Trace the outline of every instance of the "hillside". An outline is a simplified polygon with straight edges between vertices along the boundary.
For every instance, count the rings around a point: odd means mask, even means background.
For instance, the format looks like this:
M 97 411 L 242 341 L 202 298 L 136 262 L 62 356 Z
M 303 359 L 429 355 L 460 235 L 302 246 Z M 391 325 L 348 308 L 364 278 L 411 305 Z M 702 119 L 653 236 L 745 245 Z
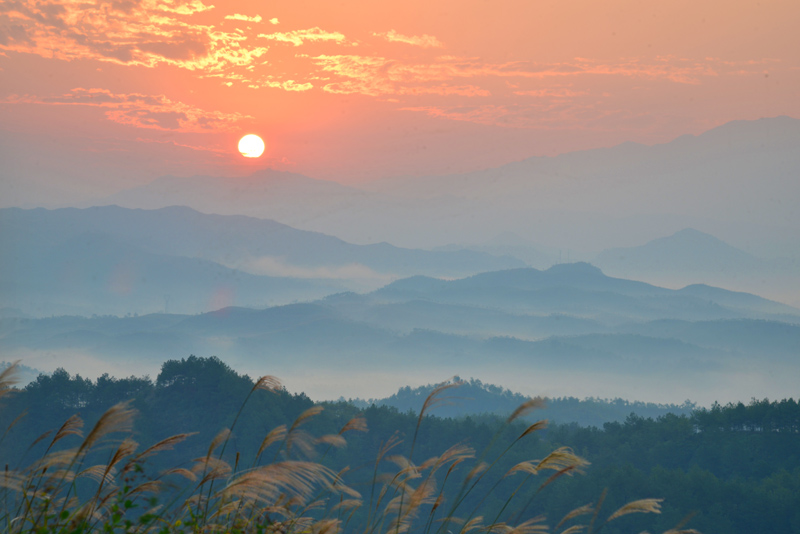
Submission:
M 295 229 L 277 222 L 249 217 L 209 215 L 179 206 L 150 211 L 107 206 L 84 209 L 28 210 L 9 208 L 0 211 L 0 307 L 17 309 L 29 315 L 151 313 L 164 310 L 180 313 L 206 312 L 230 305 L 262 307 L 319 298 L 346 289 L 371 289 L 411 272 L 441 276 L 461 276 L 485 270 L 520 266 L 521 261 L 470 251 L 434 252 L 398 248 L 387 244 L 354 245 L 327 235 Z
M 166 355 L 219 355 L 249 373 L 265 368 L 317 399 L 349 397 L 384 398 L 390 393 L 385 389 L 420 384 L 421 377 L 479 376 L 491 383 L 501 383 L 525 395 L 631 398 L 666 404 L 680 404 L 687 399 L 698 402 L 791 393 L 798 378 L 796 361 L 800 342 L 800 311 L 759 298 L 714 288 L 699 290 L 674 290 L 607 276 L 589 264 L 565 264 L 543 271 L 523 269 L 490 272 L 451 281 L 418 276 L 396 281 L 370 294 L 341 293 L 317 301 L 254 309 L 230 306 L 199 315 L 147 315 L 136 317 L 56 317 L 37 319 L 0 319 L 0 349 L 11 359 L 19 355 L 28 366 L 50 371 L 62 361 L 85 362 L 82 373 L 152 371 Z M 743 372 L 754 378 L 742 383 Z
M 204 459 L 214 454 L 214 465 L 224 469 L 224 480 L 236 482 L 259 470 L 268 476 L 258 484 L 272 483 L 270 476 L 288 474 L 284 488 L 320 486 L 323 497 L 333 490 L 323 482 L 334 477 L 339 488 L 345 483 L 360 495 L 379 490 L 374 483 L 398 478 L 410 462 L 426 477 L 432 466 L 447 474 L 438 491 L 464 513 L 516 516 L 534 505 L 533 514 L 559 518 L 583 503 L 604 499 L 603 518 L 635 498 L 663 498 L 661 514 L 619 519 L 610 525 L 665 531 L 685 522 L 687 511 L 698 511 L 690 525 L 709 533 L 722 526 L 725 533 L 792 532 L 800 495 L 796 473 L 800 470 L 798 404 L 794 399 L 719 405 L 682 415 L 667 414 L 654 420 L 630 414 L 624 421 L 591 428 L 541 421 L 536 424 L 489 415 L 451 419 L 436 416 L 449 398 L 463 394 L 458 388 L 441 391 L 428 404 L 427 417 L 416 417 L 425 402 L 421 390 L 401 390 L 397 396 L 416 397 L 407 413 L 385 406 L 360 409 L 343 402 L 314 405 L 308 397 L 276 387 L 256 387 L 255 379 L 241 374 L 218 359 L 192 357 L 162 362 L 157 378 L 104 376 L 92 381 L 62 369 L 50 376 L 42 376 L 20 391 L 6 390 L 8 376 L 3 378 L 4 394 L 0 423 L 12 439 L 0 440 L 0 455 L 8 462 L 7 478 L 16 479 L 41 470 L 24 471 L 41 457 L 51 461 L 79 448 L 87 465 L 106 466 L 112 446 L 122 475 L 133 483 L 128 507 L 120 507 L 119 518 L 147 524 L 151 516 L 140 514 L 133 499 L 151 494 L 161 506 L 146 509 L 173 525 L 195 520 L 183 506 L 171 506 L 198 491 L 197 479 L 178 476 L 191 466 L 202 471 Z M 66 484 L 78 503 L 92 499 L 98 480 L 84 475 L 78 484 Z M 368 521 L 367 502 L 349 490 L 355 528 Z M 315 511 L 335 514 L 342 499 L 335 493 L 328 503 L 314 493 Z M 102 479 L 113 496 L 127 497 L 110 483 L 119 475 L 111 470 Z M 296 487 L 297 472 L 314 474 L 313 468 L 330 474 L 329 479 L 305 475 Z M 5 503 L 19 498 L 20 485 L 10 486 Z M 105 410 L 121 400 L 127 401 L 111 410 L 100 427 L 94 427 Z M 103 429 L 84 438 L 78 430 L 81 425 Z M 462 501 L 455 497 L 466 480 L 472 488 Z M 422 522 L 437 509 L 423 501 Z M 472 381 L 470 391 L 498 389 Z M 556 476 L 568 461 L 573 476 Z M 486 459 L 486 468 L 476 478 L 474 467 Z M 528 412 L 534 418 L 546 416 L 540 409 Z M 241 467 L 244 473 L 227 471 L 227 465 Z M 513 472 L 532 465 L 524 477 Z M 153 480 L 168 480 L 165 486 L 153 485 Z M 33 415 L 13 420 L 25 411 Z M 501 390 L 500 397 L 515 397 Z M 546 469 L 547 461 L 559 462 Z

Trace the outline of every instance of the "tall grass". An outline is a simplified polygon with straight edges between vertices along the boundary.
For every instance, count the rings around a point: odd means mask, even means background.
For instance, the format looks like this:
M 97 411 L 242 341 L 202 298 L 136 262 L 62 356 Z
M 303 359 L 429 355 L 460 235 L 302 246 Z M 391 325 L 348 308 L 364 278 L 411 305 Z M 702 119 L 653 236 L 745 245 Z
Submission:
M 84 436 L 83 420 L 73 415 L 60 427 L 39 437 L 32 445 L 48 443 L 43 455 L 23 467 L 11 468 L 6 465 L 0 478 L 0 530 L 11 533 L 224 533 L 335 534 L 348 531 L 357 534 L 463 534 L 467 533 L 522 534 L 549 532 L 547 517 L 529 515 L 530 500 L 560 477 L 582 473 L 589 463 L 564 446 L 541 458 L 519 462 L 500 476 L 520 480 L 491 519 L 482 514 L 484 500 L 498 488 L 498 481 L 468 509 L 466 503 L 487 476 L 496 477 L 500 460 L 523 440 L 546 426 L 546 420 L 531 424 L 493 458 L 486 456 L 514 420 L 543 404 L 539 398 L 525 403 L 512 414 L 480 455 L 466 444 L 455 444 L 440 455 L 420 460 L 414 457 L 420 427 L 427 412 L 444 398 L 440 395 L 454 384 L 437 387 L 423 403 L 407 457 L 395 452 L 402 440 L 395 436 L 384 442 L 374 462 L 371 486 L 366 497 L 346 484 L 347 469 L 336 472 L 321 463 L 332 448 L 346 445 L 345 433 L 367 431 L 365 419 L 355 417 L 334 434 L 314 437 L 302 427 L 323 409 L 318 405 L 301 414 L 290 426 L 282 425 L 267 432 L 254 458 L 244 459 L 237 452 L 230 462 L 224 455 L 247 400 L 257 389 L 278 390 L 281 384 L 273 377 L 263 377 L 254 384 L 229 428 L 222 429 L 211 442 L 203 455 L 181 466 L 149 474 L 146 460 L 190 438 L 189 434 L 177 434 L 142 450 L 130 436 L 135 412 L 127 402 L 110 407 Z M 555 531 L 564 534 L 601 532 L 607 523 L 632 513 L 660 513 L 660 498 L 633 501 L 600 519 L 604 494 L 595 502 L 575 508 L 555 525 Z M 15 365 L 0 373 L 0 398 L 13 392 Z M 677 527 L 668 534 L 689 534 L 697 531 Z M 522 501 L 522 495 L 533 485 L 533 497 Z M 6 439 L 13 431 L 13 422 L 0 439 Z M 64 448 L 66 441 L 79 439 L 81 443 Z M 107 459 L 91 465 L 98 456 Z

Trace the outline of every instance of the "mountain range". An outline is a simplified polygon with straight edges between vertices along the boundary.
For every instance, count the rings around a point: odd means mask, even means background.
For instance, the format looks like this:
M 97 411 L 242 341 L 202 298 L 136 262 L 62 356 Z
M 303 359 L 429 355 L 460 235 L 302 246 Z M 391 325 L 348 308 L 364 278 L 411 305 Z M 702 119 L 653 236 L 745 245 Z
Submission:
M 536 157 L 472 173 L 437 176 L 386 178 L 353 187 L 285 172 L 263 170 L 247 178 L 196 177 L 162 177 L 146 185 L 122 191 L 101 201 L 106 204 L 149 209 L 183 204 L 207 213 L 240 214 L 272 219 L 297 228 L 333 234 L 349 242 L 363 244 L 384 241 L 411 248 L 428 248 L 455 243 L 481 243 L 505 232 L 513 232 L 528 241 L 552 248 L 586 252 L 574 259 L 584 259 L 607 248 L 631 246 L 690 227 L 715 235 L 753 254 L 768 257 L 800 257 L 800 244 L 796 238 L 800 216 L 789 199 L 800 198 L 800 183 L 796 180 L 800 167 L 800 119 L 778 117 L 753 121 L 733 121 L 696 136 L 686 135 L 665 144 L 650 146 L 628 143 L 609 148 L 573 152 L 553 157 Z
M 386 387 L 428 383 L 432 376 L 480 376 L 527 394 L 557 396 L 581 394 L 607 398 L 623 397 L 677 404 L 688 398 L 702 403 L 741 397 L 743 391 L 754 397 L 789 395 L 799 379 L 797 356 L 800 352 L 800 310 L 748 294 L 697 286 L 674 290 L 606 276 L 596 267 L 581 263 L 558 265 L 544 271 L 528 268 L 489 272 L 454 280 L 417 276 L 399 280 L 370 293 L 339 293 L 317 301 L 256 309 L 230 307 L 198 315 L 162 314 L 133 317 L 57 317 L 37 319 L 0 318 L 0 350 L 10 357 L 23 357 L 26 365 L 47 370 L 62 361 L 83 372 L 115 371 L 115 375 L 150 373 L 166 358 L 217 355 L 243 371 L 281 376 L 287 385 L 317 398 L 386 396 Z
M 800 304 L 800 258 L 763 259 L 734 247 L 709 234 L 692 229 L 684 229 L 672 235 L 656 239 L 640 246 L 607 249 L 591 261 L 611 275 L 627 278 L 632 278 L 670 287 L 680 287 L 693 284 L 702 284 L 720 286 L 758 294 L 795 305 Z
M 142 210 L 107 206 L 82 209 L 67 208 L 58 210 L 5 208 L 0 211 L 0 307 L 15 308 L 29 315 L 150 313 L 161 310 L 190 313 L 214 310 L 228 305 L 261 306 L 308 300 L 348 289 L 374 288 L 399 277 L 417 273 L 453 277 L 493 269 L 523 266 L 520 260 L 464 250 L 445 252 L 404 249 L 387 244 L 355 245 L 321 233 L 298 230 L 277 222 L 249 217 L 208 215 L 183 207 Z
M 634 144 L 528 160 L 467 174 L 381 180 L 354 187 L 266 169 L 243 179 L 215 177 L 166 177 L 105 199 L 111 205 L 49 210 L 0 209 L 0 346 L 5 360 L 21 358 L 28 367 L 50 371 L 62 364 L 91 376 L 153 373 L 166 358 L 219 355 L 247 373 L 280 375 L 289 387 L 317 398 L 386 397 L 386 388 L 425 384 L 454 375 L 479 377 L 529 395 L 619 397 L 670 403 L 794 395 L 800 372 L 800 285 L 798 213 L 791 199 L 800 198 L 800 120 L 782 117 L 734 123 L 652 147 Z
M 205 213 L 242 215 L 278 221 L 291 227 L 333 235 L 348 242 L 362 245 L 388 242 L 401 247 L 447 252 L 465 250 L 515 258 L 540 270 L 562 261 L 590 261 L 612 274 L 676 288 L 698 282 L 756 294 L 800 306 L 800 215 L 791 199 L 800 198 L 800 120 L 784 116 L 750 121 L 733 121 L 698 135 L 686 135 L 653 147 L 632 143 L 547 157 L 534 157 L 493 168 L 463 174 L 385 178 L 362 184 L 346 185 L 266 168 L 246 178 L 163 176 L 148 184 L 119 192 L 95 203 L 151 209 L 183 204 Z M 658 239 L 669 240 L 676 232 L 683 248 L 693 248 L 705 258 L 699 263 L 693 255 L 664 256 L 667 243 L 647 245 Z M 247 272 L 274 275 L 290 272 L 283 263 L 255 258 L 248 265 Z M 680 234 L 688 228 L 711 235 L 740 250 L 732 255 L 717 243 L 706 248 L 701 237 Z M 362 278 L 373 280 L 359 289 L 375 288 L 374 272 L 361 270 Z M 303 276 L 328 277 L 330 272 L 306 272 Z M 633 248 L 648 246 L 638 257 Z M 406 271 L 400 275 L 426 274 Z M 485 269 L 512 267 L 496 265 Z

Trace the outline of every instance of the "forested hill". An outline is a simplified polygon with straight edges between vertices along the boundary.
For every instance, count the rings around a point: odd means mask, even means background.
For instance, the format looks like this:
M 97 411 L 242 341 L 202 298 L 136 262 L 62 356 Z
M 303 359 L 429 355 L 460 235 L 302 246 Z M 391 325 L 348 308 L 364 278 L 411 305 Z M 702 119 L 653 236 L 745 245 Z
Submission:
M 689 415 L 669 414 L 656 419 L 630 416 L 624 422 L 606 423 L 602 428 L 555 424 L 517 440 L 529 424 L 518 420 L 508 425 L 499 417 L 424 418 L 417 432 L 417 414 L 385 406 L 361 409 L 344 402 L 322 404 L 323 411 L 312 418 L 308 414 L 313 402 L 303 395 L 253 389 L 254 379 L 236 372 L 216 358 L 192 358 L 166 362 L 155 381 L 145 378 L 116 379 L 106 375 L 93 382 L 60 370 L 2 398 L 0 457 L 13 470 L 32 463 L 42 456 L 55 436 L 62 436 L 56 447 L 76 447 L 80 436 L 64 435 L 62 423 L 78 411 L 85 422 L 84 434 L 88 434 L 102 413 L 111 405 L 127 399 L 138 412 L 131 435 L 143 448 L 179 432 L 198 432 L 178 446 L 147 459 L 143 468 L 158 472 L 168 467 L 189 465 L 193 459 L 206 456 L 215 434 L 236 424 L 223 457 L 249 464 L 272 431 L 283 426 L 284 437 L 266 449 L 265 458 L 280 458 L 294 445 L 296 452 L 331 466 L 336 471 L 351 466 L 344 480 L 367 496 L 379 450 L 394 439 L 402 440 L 391 453 L 408 455 L 415 435 L 417 440 L 412 459 L 419 464 L 457 444 L 467 444 L 488 459 L 498 458 L 497 465 L 465 503 L 494 518 L 522 478 L 506 481 L 502 474 L 523 461 L 543 458 L 559 446 L 568 446 L 591 463 L 583 476 L 563 477 L 537 493 L 536 489 L 549 475 L 519 492 L 507 508 L 535 515 L 546 514 L 554 523 L 568 511 L 596 500 L 608 488 L 604 509 L 609 513 L 628 501 L 641 498 L 665 498 L 662 515 L 635 516 L 607 525 L 603 532 L 662 532 L 674 527 L 686 514 L 697 512 L 687 527 L 709 533 L 783 533 L 800 531 L 800 407 L 795 400 L 755 401 L 692 411 Z M 340 432 L 356 416 L 364 417 L 369 432 Z M 108 448 L 97 453 L 100 464 L 108 459 Z M 452 475 L 459 481 L 470 468 L 466 466 Z M 348 446 L 341 446 L 339 435 L 344 435 Z M 456 387 L 444 393 L 457 396 Z
M 539 418 L 546 418 L 552 422 L 564 424 L 575 423 L 581 426 L 593 426 L 602 427 L 605 422 L 622 422 L 632 414 L 647 418 L 656 418 L 668 414 L 689 415 L 697 406 L 688 400 L 681 405 L 648 403 L 617 398 L 611 399 L 560 397 L 546 399 L 546 406 L 535 415 Z M 491 414 L 504 417 L 509 415 L 521 404 L 529 398 L 496 385 L 484 383 L 474 378 L 463 380 L 459 377 L 455 377 L 449 382 L 461 384 L 448 397 L 447 401 L 438 407 L 435 414 L 440 417 L 461 417 L 471 415 Z M 407 387 L 399 389 L 397 393 L 382 399 L 349 399 L 355 406 L 366 408 L 374 404 L 378 406 L 391 406 L 402 412 L 418 410 L 427 396 L 442 384 L 429 384 L 415 388 Z

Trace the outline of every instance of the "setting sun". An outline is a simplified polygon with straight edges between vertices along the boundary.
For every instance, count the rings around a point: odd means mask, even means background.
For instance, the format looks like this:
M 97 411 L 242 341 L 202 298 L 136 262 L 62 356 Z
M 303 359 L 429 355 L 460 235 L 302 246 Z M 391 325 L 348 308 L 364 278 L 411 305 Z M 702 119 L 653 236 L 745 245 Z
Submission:
M 256 158 L 261 156 L 265 149 L 265 143 L 258 135 L 252 134 L 248 134 L 240 139 L 238 145 L 238 149 L 243 156 L 251 158 Z

